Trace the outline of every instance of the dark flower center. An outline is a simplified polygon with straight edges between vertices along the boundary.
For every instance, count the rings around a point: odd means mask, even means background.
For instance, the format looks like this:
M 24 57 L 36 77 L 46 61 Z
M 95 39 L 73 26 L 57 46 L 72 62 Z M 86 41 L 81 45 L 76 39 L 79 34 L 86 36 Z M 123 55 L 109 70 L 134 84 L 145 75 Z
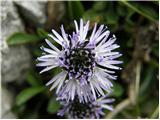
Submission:
M 76 97 L 75 100 L 71 102 L 70 106 L 71 106 L 69 111 L 72 117 L 74 118 L 78 117 L 76 118 L 90 118 L 91 115 L 94 115 L 94 111 L 95 112 L 93 108 L 96 107 L 94 105 L 89 102 L 90 103 L 79 103 L 79 101 Z
M 93 68 L 95 64 L 95 58 L 94 60 L 95 54 L 89 49 L 75 48 L 77 49 L 68 49 L 65 53 L 65 59 L 64 63 L 67 67 L 68 75 L 69 75 L 69 79 L 75 78 L 79 78 L 87 80 L 89 76 L 91 76 L 93 72 Z

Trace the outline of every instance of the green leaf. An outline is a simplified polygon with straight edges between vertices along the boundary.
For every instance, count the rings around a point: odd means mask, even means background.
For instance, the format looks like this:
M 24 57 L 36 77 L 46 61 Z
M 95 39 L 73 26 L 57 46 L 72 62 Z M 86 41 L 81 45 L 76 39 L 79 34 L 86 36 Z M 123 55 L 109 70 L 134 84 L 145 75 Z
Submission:
M 44 91 L 45 89 L 45 88 L 41 86 L 36 86 L 38 87 L 33 87 L 25 89 L 18 94 L 16 98 L 16 105 L 21 105 L 28 101 L 29 100 L 36 95 Z
M 98 23 L 101 21 L 103 16 L 101 15 L 103 14 L 99 14 L 93 11 L 93 10 L 89 10 L 85 12 L 83 16 L 83 18 L 85 21 L 90 20 L 91 20 Z M 94 25 L 94 24 L 93 23 L 93 25 Z
M 94 5 L 93 4 L 93 9 L 96 11 L 103 11 L 105 9 L 107 2 L 101 1 L 96 1 Z
M 114 5 L 112 4 L 111 3 L 108 7 L 107 11 L 105 12 L 104 16 L 107 21 L 107 24 L 112 24 L 117 25 L 118 21 L 118 15 L 117 15 L 115 10 L 114 9 Z
M 59 102 L 56 101 L 56 98 L 51 98 L 48 103 L 47 109 L 48 113 L 52 113 L 50 114 L 57 112 L 59 110 L 60 106 Z
M 117 25 L 118 21 L 118 16 L 112 11 L 110 11 L 106 13 L 106 16 L 107 24 L 113 24 Z
M 71 19 L 77 19 L 77 20 L 81 18 L 82 17 L 84 13 L 84 9 L 82 3 L 79 1 L 68 1 L 68 9 L 69 15 Z
M 33 51 L 33 55 L 37 57 L 41 56 L 42 54 L 42 49 L 41 51 L 40 46 L 39 46 Z M 35 62 L 35 64 L 36 64 L 36 63 Z
M 125 43 L 127 43 L 126 46 L 129 47 L 133 47 L 133 39 L 131 38 Z
M 18 113 L 19 114 L 25 111 L 26 107 L 26 105 L 24 104 L 20 106 L 18 106 L 14 104 L 13 105 L 11 109 L 11 111 L 15 112 L 13 113 Z
M 156 44 L 152 47 L 152 50 L 153 54 L 157 56 L 158 58 L 159 56 L 159 46 L 160 45 Z
M 41 80 L 40 79 L 35 72 L 36 71 L 29 71 L 27 75 L 27 79 L 26 79 L 29 84 L 33 86 L 40 86 L 41 84 Z
M 152 58 L 149 63 L 151 65 L 154 67 L 159 68 L 159 64 L 157 59 L 153 58 Z
M 48 34 L 50 34 L 44 30 L 45 29 L 39 28 L 37 30 L 37 35 L 38 33 L 39 37 L 44 38 L 48 38 Z
M 126 8 L 122 6 L 120 2 L 118 2 L 117 9 L 117 11 L 118 15 L 122 16 L 126 16 Z M 128 10 L 127 11 L 128 13 Z
M 116 97 L 119 97 L 123 95 L 124 91 L 124 90 L 121 85 L 117 83 L 113 83 L 113 91 L 112 95 Z
M 24 44 L 28 43 L 37 42 L 41 40 L 42 39 L 35 34 L 30 34 L 24 33 L 18 32 L 20 33 L 15 33 L 12 35 L 7 39 L 7 43 L 10 45 Z
M 159 0 L 154 0 L 156 1 L 152 1 L 154 4 L 159 5 Z
M 158 12 L 154 10 L 154 8 L 153 7 L 141 4 L 140 3 L 142 2 L 137 3 L 139 2 L 131 2 L 125 1 L 121 1 L 123 4 L 132 9 L 136 12 L 140 14 L 150 20 L 156 22 L 154 21 L 158 21 L 159 17 L 158 16 Z

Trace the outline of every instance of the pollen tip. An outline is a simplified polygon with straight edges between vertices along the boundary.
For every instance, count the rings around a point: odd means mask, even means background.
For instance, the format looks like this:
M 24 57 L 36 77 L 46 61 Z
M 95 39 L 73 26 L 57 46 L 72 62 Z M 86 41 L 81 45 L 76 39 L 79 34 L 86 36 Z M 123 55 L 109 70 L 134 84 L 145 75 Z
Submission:
M 45 41 L 48 42 L 49 40 L 45 38 Z
M 44 72 L 42 71 L 38 72 L 41 74 Z
M 52 87 L 48 90 L 52 91 L 54 89 Z
M 54 34 L 55 30 L 54 29 L 51 30 Z
M 122 68 L 119 68 L 119 70 L 122 70 Z
M 44 48 L 44 46 L 42 46 L 39 48 L 43 50 Z
M 53 35 L 49 34 L 47 35 L 50 37 Z

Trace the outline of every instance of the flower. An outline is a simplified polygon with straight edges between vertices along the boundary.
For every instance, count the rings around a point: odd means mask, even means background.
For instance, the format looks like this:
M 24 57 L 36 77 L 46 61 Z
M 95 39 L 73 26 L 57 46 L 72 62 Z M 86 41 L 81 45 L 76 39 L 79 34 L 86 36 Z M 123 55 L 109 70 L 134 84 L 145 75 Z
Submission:
M 87 103 L 80 103 L 78 99 L 77 100 L 77 96 L 73 101 L 68 102 L 61 100 L 60 104 L 61 104 L 63 108 L 57 113 L 59 116 L 63 116 L 65 113 L 69 119 L 98 119 L 102 117 L 104 115 L 105 115 L 103 111 L 105 109 L 112 111 L 113 111 L 113 107 L 112 107 L 111 103 L 115 101 L 114 100 L 113 98 L 108 98 L 107 99 L 108 95 L 104 95 L 106 96 L 100 98 L 95 101 L 94 100 Z
M 61 49 L 52 44 L 49 40 L 45 39 L 46 42 L 50 48 L 42 47 L 41 48 L 45 53 L 40 57 L 36 59 L 41 62 L 36 65 L 44 68 L 40 73 L 48 71 L 56 67 L 60 67 L 62 71 L 52 78 L 46 85 L 52 85 L 50 89 L 51 90 L 57 87 L 56 94 L 60 97 L 62 97 L 68 101 L 73 100 L 77 95 L 80 102 L 86 102 L 91 101 L 92 95 L 96 101 L 98 96 L 105 95 L 104 91 L 111 92 L 111 87 L 113 86 L 110 80 L 114 80 L 118 77 L 113 75 L 115 72 L 112 70 L 120 70 L 121 68 L 114 65 L 123 63 L 122 61 L 114 60 L 122 55 L 118 52 L 113 51 L 114 49 L 119 48 L 119 45 L 115 44 L 116 39 L 115 35 L 111 35 L 109 31 L 106 26 L 102 25 L 97 29 L 97 23 L 96 23 L 90 36 L 90 38 L 88 34 L 89 30 L 89 21 L 84 25 L 83 21 L 81 18 L 79 27 L 77 21 L 74 21 L 75 25 L 76 31 L 74 31 L 72 35 L 66 34 L 66 33 L 62 24 L 61 29 L 61 35 L 57 33 L 54 29 L 52 30 L 53 34 L 49 34 L 50 37 L 62 47 Z

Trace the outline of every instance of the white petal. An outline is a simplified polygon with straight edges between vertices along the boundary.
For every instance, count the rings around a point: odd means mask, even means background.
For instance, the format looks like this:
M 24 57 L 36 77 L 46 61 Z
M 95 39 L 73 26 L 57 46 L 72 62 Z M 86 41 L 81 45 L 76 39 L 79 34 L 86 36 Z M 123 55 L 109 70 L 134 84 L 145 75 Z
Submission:
M 46 62 L 42 62 L 35 65 L 38 66 L 48 66 L 53 65 L 51 66 L 57 65 L 52 61 L 48 61 Z
M 54 88 L 58 86 L 58 85 L 61 81 L 62 80 L 63 81 L 65 79 L 66 75 L 65 73 L 64 75 L 60 76 L 53 84 L 50 89 L 50 91 L 54 89 Z
M 92 39 L 91 38 L 91 42 L 95 42 L 95 41 L 97 38 L 97 36 L 98 38 L 101 33 L 104 26 L 105 25 L 101 25 L 97 31 L 94 35 Z
M 52 54 L 47 54 L 49 55 L 45 55 L 38 58 L 39 60 L 44 59 L 48 59 L 52 58 L 52 59 L 56 57 L 58 57 L 58 55 Z
M 99 63 L 97 63 L 105 67 L 109 67 L 108 68 L 120 70 L 121 68 L 110 64 L 106 64 L 103 62 Z
M 103 63 L 108 64 L 119 64 L 123 63 L 123 61 L 113 60 L 107 60 Z
M 103 29 L 104 25 L 101 25 L 97 31 L 95 35 L 96 37 L 97 38 L 101 33 Z
M 93 84 L 100 94 L 104 96 L 105 95 L 103 91 L 100 87 L 98 83 L 93 82 Z
M 104 69 L 102 70 L 108 73 L 112 73 L 112 74 L 116 72 L 114 71 L 112 71 Z
M 47 35 L 50 37 L 55 41 L 62 46 L 65 46 L 61 43 L 63 42 L 57 39 L 57 38 L 50 34 Z
M 59 40 L 62 42 L 64 42 L 64 40 L 53 28 L 52 31 L 53 33 L 58 39 Z
M 92 41 L 96 31 L 97 25 L 97 23 L 95 23 L 94 28 L 91 35 L 90 40 L 91 41 Z
M 62 72 L 58 74 L 49 81 L 46 85 L 47 86 L 51 84 L 52 83 L 61 76 L 65 76 L 67 74 L 65 73 L 67 72 L 63 71 Z
M 48 53 L 55 55 L 58 55 L 58 53 L 53 50 L 43 47 L 43 50 Z
M 71 92 L 71 100 L 74 100 L 75 94 L 75 86 L 73 84 Z
M 116 40 L 117 39 L 113 37 L 111 38 L 106 42 L 103 44 L 104 45 L 100 47 L 106 47 L 112 45 Z
M 108 31 L 106 31 L 97 38 L 96 39 L 96 43 L 97 43 L 103 38 L 106 36 L 108 37 L 110 32 Z
M 102 46 L 99 50 L 99 51 L 104 52 L 108 52 L 106 53 L 110 52 L 110 51 L 120 47 L 119 45 L 115 44 L 113 45 L 112 45 L 108 47 L 103 48 Z
M 69 99 L 71 96 L 71 89 L 72 87 L 75 83 L 74 79 L 70 79 L 72 80 L 69 80 L 66 84 L 65 92 L 68 93 L 69 93 Z
M 119 55 L 119 52 L 105 52 L 99 51 L 99 55 L 101 55 L 108 58 L 107 56 L 109 56 L 110 59 L 110 56 L 117 55 Z
M 108 37 L 110 33 L 110 31 L 108 31 L 108 35 L 107 33 L 104 39 L 103 39 L 97 47 L 97 48 L 102 46 L 102 44 L 104 44 Z
M 122 54 L 119 54 L 115 55 L 108 57 L 111 59 L 115 59 L 121 56 L 122 56 Z
M 83 32 L 83 21 L 84 20 L 80 19 L 80 42 L 82 40 Z
M 100 83 L 100 86 L 101 88 L 109 93 L 113 92 L 112 91 L 111 86 L 110 88 L 107 84 L 103 82 L 104 83 Z
M 115 110 L 113 108 L 113 107 L 105 104 L 103 104 L 102 107 L 111 111 Z
M 61 81 L 58 86 L 56 92 L 56 94 L 58 94 L 65 80 L 66 76 L 62 79 L 61 80 Z M 66 75 L 67 75 L 67 74 L 66 73 Z
M 94 37 L 97 38 L 98 38 L 100 34 L 101 34 L 104 27 L 104 25 L 101 25 L 97 31 Z
M 50 54 L 48 54 L 52 56 L 44 58 L 42 56 L 37 58 L 38 61 L 46 62 L 47 61 L 55 61 L 55 56 L 54 56 Z
M 81 103 L 81 98 L 82 98 L 81 94 L 81 90 L 79 84 L 77 87 L 77 92 L 79 99 L 80 97 L 80 101 Z
M 111 82 L 106 78 L 101 76 L 101 75 L 97 73 L 95 74 L 98 79 L 103 85 L 107 85 L 108 87 L 112 87 L 113 86 Z
M 49 40 L 45 39 L 46 43 L 54 50 L 58 52 L 61 51 L 59 49 L 52 44 Z
M 69 44 L 69 42 L 64 29 L 63 24 L 61 27 L 61 32 L 63 37 L 67 44 L 68 46 Z
M 93 86 L 91 81 L 90 80 L 90 84 L 93 95 L 95 100 L 96 100 L 96 94 Z
M 48 71 L 58 66 L 56 65 L 52 65 L 52 66 L 44 68 L 41 72 L 40 70 L 40 74 L 44 72 Z
M 109 50 L 106 51 L 110 51 L 120 47 L 119 45 L 115 44 L 112 45 L 108 47 L 105 48 Z
M 76 20 L 74 20 L 76 31 L 77 34 L 78 32 L 78 25 Z
M 87 21 L 86 25 L 85 25 L 83 34 L 82 41 L 84 41 L 87 35 L 89 27 L 89 21 Z
M 115 101 L 115 99 L 106 99 L 99 101 L 104 104 L 109 103 L 111 103 Z

